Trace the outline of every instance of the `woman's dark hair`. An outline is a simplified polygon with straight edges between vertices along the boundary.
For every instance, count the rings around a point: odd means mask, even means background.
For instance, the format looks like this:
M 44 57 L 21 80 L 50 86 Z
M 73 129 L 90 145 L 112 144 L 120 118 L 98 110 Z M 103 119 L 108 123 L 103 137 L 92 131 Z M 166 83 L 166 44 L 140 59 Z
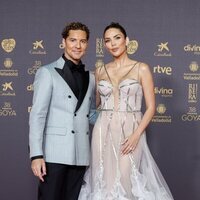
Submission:
M 66 26 L 63 30 L 62 32 L 62 36 L 65 40 L 69 35 L 69 31 L 72 30 L 80 30 L 85 31 L 87 36 L 86 35 L 88 41 L 89 39 L 89 35 L 90 33 L 88 27 L 86 25 L 79 22 L 73 22 L 67 25 Z
M 112 23 L 105 28 L 103 34 L 103 38 L 105 36 L 105 32 L 109 29 L 111 28 L 115 28 L 120 30 L 126 39 L 127 35 L 125 29 L 118 23 L 114 22 L 110 22 Z

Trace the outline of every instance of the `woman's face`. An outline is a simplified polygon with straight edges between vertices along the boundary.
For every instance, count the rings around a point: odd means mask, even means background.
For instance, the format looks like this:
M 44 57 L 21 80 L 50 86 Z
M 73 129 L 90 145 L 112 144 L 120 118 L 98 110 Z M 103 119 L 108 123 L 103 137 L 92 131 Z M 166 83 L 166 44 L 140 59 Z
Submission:
M 112 56 L 117 58 L 124 54 L 126 51 L 126 45 L 128 40 L 123 34 L 120 30 L 120 29 L 115 28 L 111 28 L 107 30 L 104 35 L 104 41 L 106 49 L 110 52 Z

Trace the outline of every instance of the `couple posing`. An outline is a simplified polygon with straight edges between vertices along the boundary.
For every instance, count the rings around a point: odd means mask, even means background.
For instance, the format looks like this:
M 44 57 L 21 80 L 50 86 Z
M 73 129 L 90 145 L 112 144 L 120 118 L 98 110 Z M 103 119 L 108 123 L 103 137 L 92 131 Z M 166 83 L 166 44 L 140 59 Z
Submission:
M 29 119 L 30 128 L 29 141 L 32 172 L 40 179 L 38 194 L 38 200 L 139 200 L 173 200 L 167 185 L 150 153 L 146 140 L 145 130 L 154 115 L 155 106 L 154 89 L 152 77 L 149 67 L 144 63 L 132 60 L 127 56 L 126 48 L 129 41 L 124 28 L 119 23 L 112 23 L 105 28 L 103 35 L 105 46 L 113 58 L 111 62 L 102 67 L 96 69 L 95 75 L 85 70 L 81 60 L 87 49 L 89 37 L 89 29 L 83 24 L 76 21 L 67 25 L 62 32 L 64 53 L 57 61 L 42 67 L 37 71 L 34 82 L 34 89 L 33 104 Z M 90 145 L 89 125 L 90 111 L 95 98 L 100 112 L 92 132 L 92 140 Z M 143 94 L 146 102 L 146 111 L 142 117 L 141 106 Z

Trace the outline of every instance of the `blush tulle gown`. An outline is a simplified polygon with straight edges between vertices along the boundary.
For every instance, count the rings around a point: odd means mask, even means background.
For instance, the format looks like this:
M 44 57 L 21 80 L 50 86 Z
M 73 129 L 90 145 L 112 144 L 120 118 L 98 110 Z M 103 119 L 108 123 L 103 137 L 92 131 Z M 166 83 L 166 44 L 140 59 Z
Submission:
M 149 150 L 146 140 L 146 132 L 143 133 L 135 150 L 127 155 L 121 155 L 121 144 L 124 139 L 134 132 L 140 122 L 142 117 L 141 106 L 143 94 L 142 87 L 138 80 L 131 78 L 127 76 L 120 82 L 118 86 L 114 86 L 111 81 L 107 70 L 108 80 L 99 80 L 97 87 L 101 101 L 101 107 L 99 116 L 95 124 L 92 135 L 91 156 L 91 162 L 90 166 L 86 172 L 83 185 L 79 196 L 79 200 L 173 200 L 173 198 L 168 187 Z

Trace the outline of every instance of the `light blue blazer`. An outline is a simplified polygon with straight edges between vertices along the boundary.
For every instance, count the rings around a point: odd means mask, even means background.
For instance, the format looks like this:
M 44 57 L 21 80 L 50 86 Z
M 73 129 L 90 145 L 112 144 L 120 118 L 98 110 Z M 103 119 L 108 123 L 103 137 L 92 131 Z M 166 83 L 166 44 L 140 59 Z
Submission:
M 85 166 L 89 165 L 90 146 L 89 137 L 89 112 L 95 91 L 95 79 L 92 73 L 89 74 L 89 83 L 87 91 L 83 101 L 79 109 L 75 112 L 78 100 L 67 83 L 65 81 L 55 69 L 56 68 L 62 69 L 65 62 L 62 57 L 56 61 L 48 65 L 42 67 L 37 71 L 34 82 L 34 92 L 32 109 L 30 113 L 29 124 L 30 127 L 29 136 L 30 158 L 42 154 L 46 162 L 57 163 L 72 165 Z

